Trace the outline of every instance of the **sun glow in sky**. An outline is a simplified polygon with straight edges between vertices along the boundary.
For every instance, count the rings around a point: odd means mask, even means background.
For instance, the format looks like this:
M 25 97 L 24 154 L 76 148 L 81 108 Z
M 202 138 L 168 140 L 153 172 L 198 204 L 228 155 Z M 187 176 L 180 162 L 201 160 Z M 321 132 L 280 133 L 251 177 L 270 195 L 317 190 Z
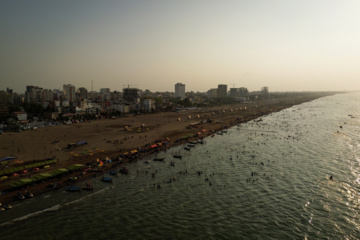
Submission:
M 94 81 L 94 91 L 103 88 L 121 91 L 124 85 L 132 84 L 143 90 L 148 89 L 152 91 L 174 91 L 174 84 L 180 82 L 186 84 L 186 91 L 199 91 L 204 92 L 221 84 L 227 84 L 231 87 L 247 87 L 250 91 L 259 90 L 263 86 L 268 86 L 270 91 L 309 91 L 360 90 L 360 0 L 304 0 L 298 1 L 278 0 L 218 1 L 206 0 L 172 1 L 168 0 L 140 1 L 136 0 L 122 1 L 94 1 L 90 0 L 58 1 L 31 1 L 5 0 L 0 2 L 0 75 L 1 89 L 8 87 L 19 93 L 24 92 L 26 84 L 52 89 L 62 89 L 62 85 L 70 83 L 91 90 L 91 81 Z

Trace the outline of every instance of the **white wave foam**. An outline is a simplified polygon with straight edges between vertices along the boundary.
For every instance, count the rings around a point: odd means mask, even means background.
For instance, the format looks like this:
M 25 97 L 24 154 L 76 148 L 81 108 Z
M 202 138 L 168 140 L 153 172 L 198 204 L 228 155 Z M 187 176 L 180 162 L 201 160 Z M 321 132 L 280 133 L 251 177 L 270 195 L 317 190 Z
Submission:
M 46 212 L 55 211 L 59 210 L 61 207 L 61 205 L 59 204 L 52 207 L 39 211 L 32 213 L 29 214 L 12 220 L 8 222 L 1 224 L 0 226 L 10 225 L 15 223 L 16 222 L 25 220 L 31 217 L 34 217 Z
M 92 197 L 96 195 L 100 194 L 105 191 L 109 188 L 113 187 L 111 186 L 109 186 L 105 188 L 91 194 L 87 195 L 83 197 L 72 201 L 65 204 L 63 205 L 67 206 L 80 202 L 84 201 L 84 200 Z

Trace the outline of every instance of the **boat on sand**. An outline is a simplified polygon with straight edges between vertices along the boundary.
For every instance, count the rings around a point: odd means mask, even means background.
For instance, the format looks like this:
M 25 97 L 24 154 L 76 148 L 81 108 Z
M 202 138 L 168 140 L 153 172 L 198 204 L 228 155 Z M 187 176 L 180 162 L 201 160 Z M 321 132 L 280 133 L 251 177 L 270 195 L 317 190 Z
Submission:
M 66 191 L 73 192 L 79 191 L 82 189 L 80 187 L 70 186 L 66 188 Z

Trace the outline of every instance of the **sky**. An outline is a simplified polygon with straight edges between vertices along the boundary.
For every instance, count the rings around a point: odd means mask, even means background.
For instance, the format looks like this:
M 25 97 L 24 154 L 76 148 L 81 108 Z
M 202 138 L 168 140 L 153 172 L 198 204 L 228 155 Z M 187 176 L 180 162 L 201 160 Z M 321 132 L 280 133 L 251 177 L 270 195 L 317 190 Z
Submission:
M 114 1 L 72 0 L 53 1 L 37 0 L 1 0 L 0 8 L 0 90 L 4 90 L 8 87 L 16 92 L 23 93 L 27 84 L 49 89 L 62 89 L 63 84 L 74 84 L 76 88 L 83 87 L 97 91 L 101 88 L 120 91 L 126 86 L 155 91 L 174 91 L 174 85 L 179 82 L 185 84 L 187 91 L 204 92 L 221 84 L 227 84 L 228 88 L 235 87 L 245 87 L 252 91 L 260 90 L 262 86 L 268 86 L 270 91 L 329 91 L 360 90 L 360 0 L 354 0 L 233 0 L 143 0 Z

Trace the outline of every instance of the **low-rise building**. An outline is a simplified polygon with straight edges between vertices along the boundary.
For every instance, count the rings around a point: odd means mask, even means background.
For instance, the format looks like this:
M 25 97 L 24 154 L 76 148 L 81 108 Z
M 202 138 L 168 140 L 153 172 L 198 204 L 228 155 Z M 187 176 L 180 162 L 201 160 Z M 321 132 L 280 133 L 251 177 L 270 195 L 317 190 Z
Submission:
M 58 117 L 58 112 L 44 112 L 43 115 L 45 119 L 54 120 L 56 120 Z
M 143 103 L 144 109 L 146 112 L 150 112 L 155 110 L 155 101 L 151 99 L 145 99 Z
M 20 111 L 22 112 L 16 112 L 12 113 L 14 114 L 14 118 L 15 116 L 19 121 L 23 121 L 27 120 L 27 114 L 28 113 L 24 112 Z

